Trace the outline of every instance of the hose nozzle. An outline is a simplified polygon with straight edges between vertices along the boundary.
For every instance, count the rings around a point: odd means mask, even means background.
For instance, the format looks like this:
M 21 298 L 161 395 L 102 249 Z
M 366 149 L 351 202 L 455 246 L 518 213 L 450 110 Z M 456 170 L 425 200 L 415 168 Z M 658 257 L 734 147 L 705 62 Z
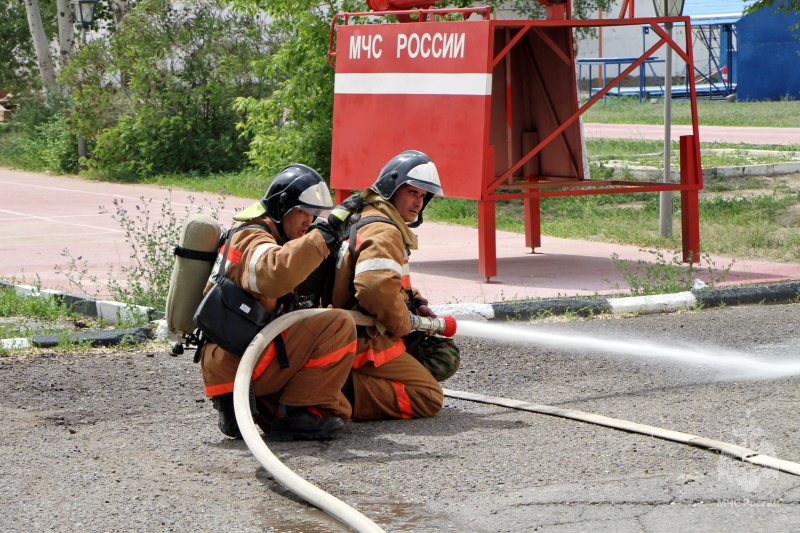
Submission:
M 455 335 L 457 326 L 456 321 L 452 316 L 438 317 L 437 318 L 423 317 L 412 314 L 410 314 L 411 324 L 412 330 L 419 331 L 423 331 L 450 337 Z

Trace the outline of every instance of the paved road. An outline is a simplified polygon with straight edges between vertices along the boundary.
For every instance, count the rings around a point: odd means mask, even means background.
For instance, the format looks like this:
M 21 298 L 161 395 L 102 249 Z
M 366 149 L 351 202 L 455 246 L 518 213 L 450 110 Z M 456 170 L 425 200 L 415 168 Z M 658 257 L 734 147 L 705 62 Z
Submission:
M 725 127 L 721 126 L 699 126 L 699 135 L 702 142 L 722 142 L 764 145 L 800 145 L 800 127 L 794 128 Z M 587 138 L 599 138 L 645 140 L 663 140 L 665 136 L 664 126 L 652 125 L 640 125 L 584 123 L 584 133 Z M 678 141 L 680 136 L 692 134 L 690 125 L 671 125 L 671 137 L 672 141 Z
M 306 479 L 359 509 L 390 532 L 511 533 L 539 531 L 559 533 L 594 531 L 637 532 L 800 531 L 800 477 L 744 464 L 702 449 L 564 419 L 447 398 L 444 410 L 432 419 L 349 424 L 338 439 L 324 443 L 268 443 L 282 461 Z M 160 349 L 92 353 L 84 356 L 59 353 L 0 358 L 0 374 L 5 385 L 0 402 L 3 495 L 0 519 L 9 533 L 36 531 L 215 531 L 320 533 L 345 530 L 323 514 L 304 505 L 266 474 L 242 442 L 225 439 L 216 429 L 214 411 L 202 395 L 199 370 L 188 355 L 173 357 Z M 592 412 L 738 444 L 791 461 L 800 461 L 800 377 L 755 381 L 724 367 L 657 359 L 644 342 L 673 346 L 723 347 L 717 353 L 727 362 L 735 349 L 758 360 L 798 360 L 800 304 L 716 308 L 678 314 L 554 322 L 509 326 L 515 333 L 527 328 L 563 336 L 566 343 L 585 337 L 593 340 L 592 348 L 570 349 L 465 337 L 456 338 L 464 356 L 459 372 L 444 384 L 449 388 Z M 642 348 L 636 356 L 619 356 L 601 340 L 633 342 Z

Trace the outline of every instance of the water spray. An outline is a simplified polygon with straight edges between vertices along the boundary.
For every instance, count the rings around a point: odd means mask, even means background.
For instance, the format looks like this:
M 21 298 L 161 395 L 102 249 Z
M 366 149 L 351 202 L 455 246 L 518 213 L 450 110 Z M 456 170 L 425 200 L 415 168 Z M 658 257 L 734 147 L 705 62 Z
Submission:
M 800 361 L 762 361 L 747 354 L 728 349 L 691 346 L 668 346 L 651 342 L 610 339 L 573 333 L 565 334 L 547 332 L 527 327 L 515 327 L 503 324 L 490 324 L 483 322 L 460 322 L 460 335 L 475 337 L 501 342 L 568 349 L 580 349 L 598 353 L 608 353 L 677 362 L 685 365 L 698 366 L 713 366 L 726 372 L 728 377 L 751 379 L 776 379 L 800 374 Z

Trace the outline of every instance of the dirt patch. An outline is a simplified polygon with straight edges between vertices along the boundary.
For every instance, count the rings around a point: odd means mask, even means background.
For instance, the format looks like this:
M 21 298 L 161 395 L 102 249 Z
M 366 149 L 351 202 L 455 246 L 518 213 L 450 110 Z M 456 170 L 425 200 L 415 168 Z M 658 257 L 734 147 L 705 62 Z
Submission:
M 792 195 L 797 196 L 800 189 L 800 173 L 766 176 L 723 177 L 705 180 L 705 188 L 700 191 L 700 196 L 706 198 L 722 197 L 726 198 L 741 197 L 752 197 L 766 195 L 774 195 L 779 198 Z

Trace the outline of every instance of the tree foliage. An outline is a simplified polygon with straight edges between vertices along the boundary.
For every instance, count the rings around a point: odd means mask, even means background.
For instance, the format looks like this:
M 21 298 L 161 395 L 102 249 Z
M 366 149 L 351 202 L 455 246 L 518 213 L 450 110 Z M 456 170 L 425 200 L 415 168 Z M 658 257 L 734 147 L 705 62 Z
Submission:
M 761 10 L 761 9 L 770 8 L 777 13 L 787 13 L 800 12 L 800 0 L 757 0 L 745 8 L 745 12 L 750 13 Z
M 276 89 L 268 98 L 242 97 L 237 100 L 237 108 L 248 116 L 241 126 L 252 138 L 248 155 L 261 170 L 274 175 L 285 165 L 294 162 L 302 162 L 326 174 L 330 166 L 331 131 L 333 107 L 333 86 L 334 72 L 326 60 L 332 16 L 340 9 L 348 11 L 366 11 L 366 2 L 344 1 L 338 6 L 333 2 L 325 4 L 309 1 L 296 1 L 236 0 L 239 9 L 264 11 L 273 21 L 271 25 L 274 32 L 282 36 L 281 48 L 272 56 L 252 63 L 257 76 L 276 82 Z
M 0 0 L 0 44 L 0 91 L 9 92 L 20 97 L 26 97 L 40 90 L 42 85 L 39 76 L 36 56 L 34 51 L 24 3 L 20 0 Z M 40 9 L 43 13 L 52 14 L 52 17 L 43 17 L 45 34 L 52 37 L 56 34 L 55 0 L 40 0 Z
M 236 171 L 245 165 L 248 138 L 236 130 L 240 118 L 233 105 L 234 98 L 243 95 L 265 97 L 271 89 L 270 83 L 253 75 L 249 61 L 267 58 L 274 46 L 274 39 L 267 34 L 265 25 L 259 17 L 230 11 L 225 5 L 214 1 L 175 3 L 165 0 L 141 0 L 129 13 L 109 38 L 93 40 L 78 50 L 59 76 L 62 83 L 72 87 L 69 127 L 91 141 L 88 166 L 99 174 L 120 179 L 168 173 Z

